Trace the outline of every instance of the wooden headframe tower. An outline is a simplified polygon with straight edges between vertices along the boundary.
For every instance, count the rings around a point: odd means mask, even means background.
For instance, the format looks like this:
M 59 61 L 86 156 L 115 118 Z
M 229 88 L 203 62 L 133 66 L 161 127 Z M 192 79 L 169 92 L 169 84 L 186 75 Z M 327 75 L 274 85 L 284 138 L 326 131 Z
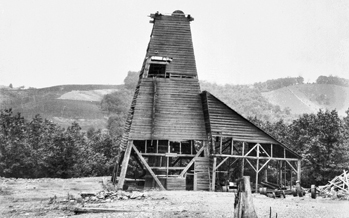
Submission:
M 261 180 L 258 176 L 261 171 L 266 169 L 271 160 L 278 161 L 278 168 L 287 167 L 297 172 L 300 181 L 300 156 L 251 123 L 217 98 L 208 92 L 201 92 L 196 67 L 190 27 L 190 23 L 194 19 L 189 15 L 185 15 L 182 11 L 176 10 L 170 16 L 157 13 L 150 15 L 153 27 L 145 58 L 139 75 L 139 79 L 125 125 L 125 129 L 121 145 L 123 153 L 122 165 L 118 182 L 118 189 L 123 187 L 131 155 L 147 172 L 143 176 L 146 188 L 158 187 L 163 190 L 178 190 L 182 189 L 207 190 L 215 190 L 217 173 L 219 168 L 228 164 L 230 168 L 235 168 L 234 163 L 238 163 L 243 176 L 245 160 L 256 173 L 256 185 Z

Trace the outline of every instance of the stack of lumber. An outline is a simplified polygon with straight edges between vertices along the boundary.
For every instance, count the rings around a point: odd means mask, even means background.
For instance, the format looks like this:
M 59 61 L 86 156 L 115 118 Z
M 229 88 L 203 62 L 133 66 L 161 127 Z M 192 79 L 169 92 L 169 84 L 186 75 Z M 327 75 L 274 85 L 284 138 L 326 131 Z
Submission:
M 320 186 L 318 190 L 319 190 L 321 196 L 325 197 L 338 198 L 345 199 L 349 200 L 349 173 L 344 170 L 342 174 L 332 179 L 329 183 L 324 186 Z

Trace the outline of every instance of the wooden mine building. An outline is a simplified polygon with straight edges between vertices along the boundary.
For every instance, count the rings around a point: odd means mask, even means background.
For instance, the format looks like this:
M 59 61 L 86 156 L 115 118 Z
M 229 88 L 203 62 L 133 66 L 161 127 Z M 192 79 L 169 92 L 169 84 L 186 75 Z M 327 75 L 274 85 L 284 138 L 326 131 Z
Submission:
M 145 188 L 159 188 L 163 190 L 215 190 L 223 176 L 230 180 L 237 171 L 240 176 L 250 172 L 257 189 L 259 183 L 266 180 L 271 176 L 277 177 L 277 183 L 287 185 L 291 184 L 300 179 L 301 156 L 291 150 L 246 119 L 212 94 L 206 91 L 201 92 L 197 72 L 190 28 L 190 22 L 194 20 L 190 15 L 185 15 L 182 11 L 176 10 L 170 16 L 157 13 L 150 15 L 153 26 L 145 57 L 126 123 L 121 145 L 123 156 L 118 185 L 118 189 L 123 187 L 131 155 L 147 172 L 143 177 Z

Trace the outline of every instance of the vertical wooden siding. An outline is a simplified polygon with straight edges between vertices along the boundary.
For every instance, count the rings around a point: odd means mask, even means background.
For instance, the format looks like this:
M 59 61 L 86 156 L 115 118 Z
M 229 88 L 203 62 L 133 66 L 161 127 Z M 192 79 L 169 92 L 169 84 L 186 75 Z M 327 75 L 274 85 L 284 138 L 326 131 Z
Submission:
M 166 72 L 170 73 L 173 75 L 177 74 L 180 75 L 184 75 L 197 76 L 197 73 L 191 34 L 190 25 L 190 21 L 184 16 L 156 16 L 154 19 L 154 23 L 150 41 L 148 47 L 146 57 L 155 56 L 170 57 L 174 59 L 167 67 Z

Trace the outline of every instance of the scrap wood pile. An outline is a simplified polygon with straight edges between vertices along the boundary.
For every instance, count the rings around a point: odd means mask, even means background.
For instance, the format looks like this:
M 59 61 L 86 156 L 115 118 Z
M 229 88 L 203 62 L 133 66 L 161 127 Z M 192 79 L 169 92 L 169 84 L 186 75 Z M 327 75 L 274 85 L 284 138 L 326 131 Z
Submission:
M 329 183 L 324 186 L 320 186 L 318 189 L 318 192 L 319 190 L 321 196 L 325 197 L 329 197 L 335 199 L 335 198 L 349 200 L 349 173 L 344 170 L 342 174 L 332 179 Z
M 119 191 L 101 191 L 95 194 L 91 193 L 81 193 L 81 196 L 84 202 L 111 202 L 117 200 L 123 200 L 134 199 L 139 200 L 143 199 L 148 198 L 148 195 L 145 193 L 136 191 L 130 192 L 118 190 Z
M 130 192 L 118 190 L 119 191 L 106 191 L 105 190 L 95 193 L 81 193 L 80 196 L 82 197 L 76 197 L 72 195 L 68 194 L 66 199 L 61 200 L 57 200 L 57 196 L 55 196 L 51 198 L 50 197 L 49 204 L 60 203 L 68 203 L 68 202 L 73 204 L 76 203 L 104 203 L 113 202 L 119 200 L 127 200 L 131 199 L 138 200 L 149 199 L 153 199 L 147 193 L 136 191 Z

